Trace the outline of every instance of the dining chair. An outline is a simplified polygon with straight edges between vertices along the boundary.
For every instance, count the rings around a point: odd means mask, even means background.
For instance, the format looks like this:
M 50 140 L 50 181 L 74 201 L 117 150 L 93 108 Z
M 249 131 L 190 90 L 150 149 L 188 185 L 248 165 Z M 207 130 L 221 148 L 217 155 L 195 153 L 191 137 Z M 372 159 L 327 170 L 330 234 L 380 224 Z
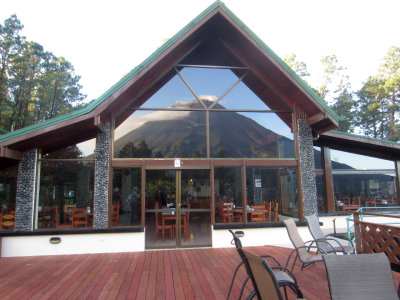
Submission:
M 265 221 L 271 221 L 272 205 L 272 203 L 270 202 L 264 202 L 264 207 Z
M 265 213 L 264 206 L 257 206 L 251 205 L 251 213 L 250 211 L 251 218 L 251 222 L 265 222 Z
M 320 226 L 318 218 L 315 213 L 309 216 L 305 216 L 308 226 L 310 232 L 314 240 L 319 248 L 323 249 L 325 253 L 336 253 L 340 252 L 344 254 L 348 254 L 355 253 L 355 248 L 352 242 L 348 240 L 341 239 L 333 236 L 329 236 L 324 234 Z
M 181 229 L 183 232 L 184 240 L 188 240 L 189 238 L 189 228 L 190 210 L 190 203 L 186 204 L 186 210 L 183 214 L 182 212 L 181 221 Z
M 232 208 L 233 210 L 233 204 L 229 202 L 230 203 L 221 203 L 221 208 L 222 220 L 224 223 L 228 223 L 232 222 L 233 214 Z
M 88 225 L 88 221 L 87 208 L 85 207 L 83 208 L 73 208 L 72 211 L 72 227 L 87 227 Z
M 14 229 L 15 217 L 15 215 L 11 214 L 7 214 L 2 216 L 2 225 L 3 229 L 10 229 L 10 230 Z
M 296 254 L 291 271 L 292 273 L 297 259 L 298 257 L 302 265 L 301 270 L 305 269 L 304 268 L 317 262 L 322 262 L 322 255 L 319 255 L 318 252 L 326 254 L 324 250 L 320 248 L 316 245 L 311 244 L 315 241 L 310 241 L 304 242 L 299 233 L 295 223 L 294 219 L 289 218 L 284 220 L 283 221 L 285 225 L 290 239 L 294 247 L 294 248 L 288 257 L 287 261 L 285 266 L 288 267 L 291 257 L 295 252 Z M 316 251 L 315 255 L 309 252 L 312 249 Z
M 157 242 L 158 238 L 159 231 L 161 231 L 162 235 L 162 240 L 164 243 L 165 239 L 165 231 L 169 230 L 170 232 L 170 238 L 172 241 L 173 235 L 174 237 L 175 224 L 174 224 L 170 222 L 165 222 L 165 220 L 163 225 L 162 214 L 158 211 L 159 209 L 159 205 L 157 201 L 155 203 L 155 238 Z
M 76 209 L 76 204 L 70 205 L 65 204 L 64 207 L 63 216 L 64 214 L 64 224 L 71 224 L 72 222 L 72 211 L 75 207 Z
M 274 221 L 277 222 L 279 221 L 279 203 L 280 202 L 276 201 L 274 203 Z
M 332 300 L 349 299 L 364 299 L 362 300 L 389 299 L 398 300 L 398 298 L 389 261 L 384 253 L 374 253 L 370 254 L 344 255 L 323 255 L 323 260 L 325 264 L 328 279 L 330 295 Z
M 376 207 L 376 200 L 373 198 L 366 198 L 365 203 L 366 207 Z
M 112 226 L 118 226 L 119 222 L 119 212 L 120 208 L 119 206 L 119 202 L 112 204 L 112 210 L 111 214 Z
M 287 294 L 286 287 L 288 287 L 296 294 L 298 298 L 302 298 L 303 296 L 296 279 L 294 275 L 285 267 L 281 266 L 281 265 L 274 256 L 270 255 L 261 255 L 260 257 L 264 259 L 268 259 L 272 261 L 275 266 L 271 267 L 279 287 L 283 287 L 285 294 L 287 300 Z M 231 230 L 229 230 L 233 237 L 232 244 L 234 244 L 239 255 L 242 260 L 237 266 L 233 274 L 228 294 L 226 299 L 229 299 L 230 294 L 238 271 L 242 265 L 246 264 L 245 263 L 243 256 L 239 249 L 243 248 L 241 241 L 239 237 L 244 236 L 244 232 L 240 231 L 235 232 L 235 233 Z M 248 276 L 243 282 L 240 293 L 239 299 L 240 300 L 247 282 L 250 277 Z M 247 272 L 247 267 L 245 265 L 246 270 Z

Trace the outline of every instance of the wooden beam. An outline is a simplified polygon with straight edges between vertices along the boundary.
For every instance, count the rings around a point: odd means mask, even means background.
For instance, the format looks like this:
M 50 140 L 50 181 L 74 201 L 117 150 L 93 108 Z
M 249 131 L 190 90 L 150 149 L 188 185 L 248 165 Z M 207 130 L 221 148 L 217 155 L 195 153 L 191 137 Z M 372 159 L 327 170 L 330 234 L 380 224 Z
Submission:
M 311 127 L 314 123 L 315 124 L 325 119 L 325 115 L 322 113 L 318 113 L 308 118 L 308 123 Z
M 100 115 L 96 115 L 94 118 L 94 126 L 95 126 L 100 130 L 98 131 L 103 132 L 104 130 L 105 125 L 102 121 L 100 117 Z
M 9 159 L 18 160 L 18 161 L 22 160 L 23 154 L 22 152 L 8 148 L 9 147 L 1 147 L 0 150 L 0 157 L 9 158 Z
M 322 160 L 324 172 L 324 177 L 325 195 L 327 206 L 327 213 L 331 213 L 335 211 L 335 204 L 334 195 L 333 184 L 332 165 L 331 160 L 330 149 L 327 147 L 321 147 L 322 153 Z

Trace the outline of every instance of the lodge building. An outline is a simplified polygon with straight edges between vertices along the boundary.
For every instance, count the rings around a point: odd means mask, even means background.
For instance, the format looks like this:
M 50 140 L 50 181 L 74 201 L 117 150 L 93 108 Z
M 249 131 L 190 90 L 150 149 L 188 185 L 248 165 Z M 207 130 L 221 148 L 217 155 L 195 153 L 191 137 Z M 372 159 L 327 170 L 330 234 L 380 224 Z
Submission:
M 302 222 L 307 215 L 344 215 L 347 210 L 362 206 L 396 206 L 399 198 L 399 171 L 400 145 L 395 143 L 337 132 L 340 117 L 262 41 L 222 3 L 218 1 L 209 7 L 149 57 L 98 98 L 83 108 L 41 123 L 0 135 L 0 184 L 2 256 L 112 252 L 167 248 L 223 246 L 222 232 L 230 228 L 256 229 L 263 233 L 283 229 L 282 218 L 293 217 Z M 332 160 L 331 150 L 359 155 L 358 159 L 380 159 L 393 162 L 393 168 L 367 170 Z M 272 239 L 260 238 L 260 244 L 279 243 L 279 236 Z

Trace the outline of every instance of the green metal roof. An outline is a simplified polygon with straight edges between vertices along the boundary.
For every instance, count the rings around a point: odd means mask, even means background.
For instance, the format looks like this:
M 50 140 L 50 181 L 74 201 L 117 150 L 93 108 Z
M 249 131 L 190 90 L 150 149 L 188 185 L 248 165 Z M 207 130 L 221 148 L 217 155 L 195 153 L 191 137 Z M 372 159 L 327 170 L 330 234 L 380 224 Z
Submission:
M 0 142 L 2 142 L 42 129 L 82 116 L 91 112 L 108 98 L 115 92 L 123 86 L 145 68 L 178 40 L 187 32 L 202 20 L 214 10 L 219 7 L 240 27 L 255 41 L 280 65 L 331 115 L 335 119 L 339 122 L 339 117 L 315 91 L 304 81 L 277 55 L 229 9 L 228 9 L 224 3 L 220 1 L 216 1 L 205 10 L 160 47 L 151 55 L 122 78 L 98 98 L 92 101 L 84 108 L 50 119 L 43 122 L 28 126 L 0 136 Z
M 393 145 L 398 146 L 400 146 L 400 143 L 392 141 L 384 140 L 367 136 L 363 136 L 355 134 L 342 132 L 340 131 L 335 130 L 331 130 L 327 132 L 327 134 L 331 133 L 333 134 L 340 135 L 344 137 L 349 137 L 361 139 L 366 141 L 377 142 Z

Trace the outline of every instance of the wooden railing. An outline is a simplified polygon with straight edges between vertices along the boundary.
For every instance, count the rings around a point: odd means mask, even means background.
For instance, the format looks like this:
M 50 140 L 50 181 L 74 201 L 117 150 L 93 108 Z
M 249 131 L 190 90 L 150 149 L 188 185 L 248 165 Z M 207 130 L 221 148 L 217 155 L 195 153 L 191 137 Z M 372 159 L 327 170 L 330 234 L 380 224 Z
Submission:
M 400 216 L 394 215 L 382 214 L 366 212 L 353 212 L 354 224 L 355 241 L 357 253 L 375 253 L 384 252 L 391 263 L 400 266 L 400 241 L 395 237 L 400 237 L 400 228 L 398 223 L 397 226 L 389 224 L 381 224 L 363 221 L 360 220 L 360 214 L 363 218 L 372 216 L 385 218 L 386 219 L 397 219 L 400 224 Z

